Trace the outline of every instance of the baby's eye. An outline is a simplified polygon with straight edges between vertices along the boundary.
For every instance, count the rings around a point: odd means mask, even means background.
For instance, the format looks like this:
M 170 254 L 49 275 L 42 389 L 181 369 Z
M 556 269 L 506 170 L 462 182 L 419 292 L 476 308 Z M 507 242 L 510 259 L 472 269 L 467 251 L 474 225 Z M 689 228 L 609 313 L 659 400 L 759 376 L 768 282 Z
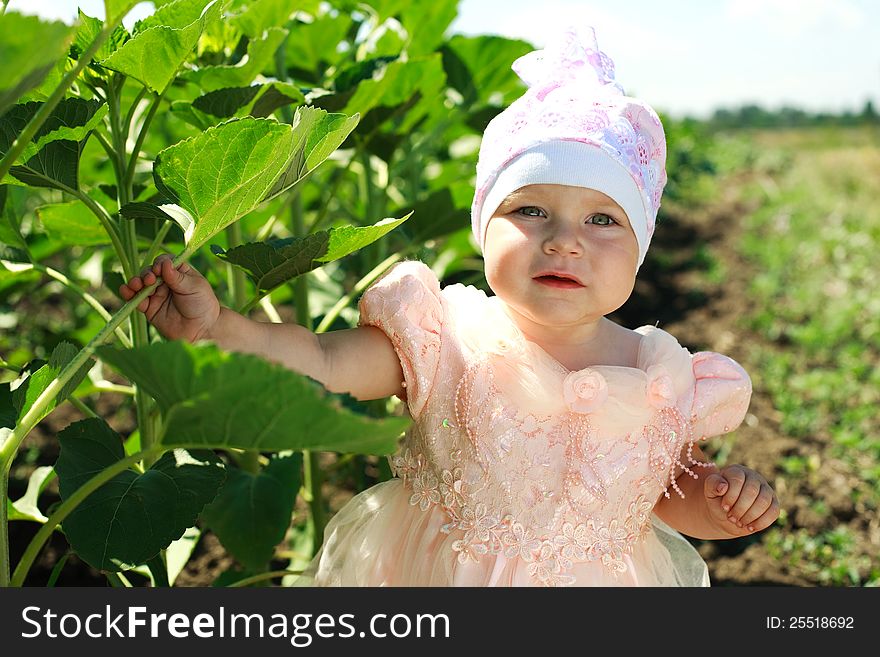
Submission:
M 598 213 L 600 214 L 594 214 L 589 218 L 594 220 L 598 219 L 600 221 L 594 221 L 595 225 L 609 226 L 617 223 L 612 217 L 606 214 Z
M 518 209 L 517 213 L 527 216 L 535 217 L 546 216 L 542 209 L 534 206 L 526 206 Z

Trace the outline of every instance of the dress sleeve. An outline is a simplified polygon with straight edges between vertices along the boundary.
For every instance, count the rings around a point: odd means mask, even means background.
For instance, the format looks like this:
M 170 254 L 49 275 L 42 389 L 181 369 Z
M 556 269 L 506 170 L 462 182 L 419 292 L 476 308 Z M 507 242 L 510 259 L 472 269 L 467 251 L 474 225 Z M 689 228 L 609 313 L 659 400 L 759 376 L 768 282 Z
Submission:
M 737 362 L 726 356 L 713 352 L 698 352 L 693 355 L 692 360 L 695 383 L 695 392 L 691 415 L 694 420 L 694 438 L 701 439 L 721 435 L 734 430 L 742 423 L 750 402 L 752 387 L 749 375 Z
M 439 364 L 441 331 L 443 320 L 443 312 L 440 297 L 439 281 L 428 266 L 418 261 L 405 261 L 397 264 L 365 291 L 359 302 L 360 317 L 358 326 L 376 326 L 388 336 L 400 360 L 403 373 L 405 393 L 402 398 L 406 401 L 412 417 L 417 418 L 421 412 L 430 393 Z

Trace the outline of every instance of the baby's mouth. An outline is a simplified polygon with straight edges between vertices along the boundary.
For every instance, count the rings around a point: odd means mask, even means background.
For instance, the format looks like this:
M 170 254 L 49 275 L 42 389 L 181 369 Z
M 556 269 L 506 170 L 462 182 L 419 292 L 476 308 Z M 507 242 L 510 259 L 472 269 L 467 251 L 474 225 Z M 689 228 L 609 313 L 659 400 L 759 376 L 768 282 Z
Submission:
M 546 286 L 560 288 L 580 288 L 584 286 L 572 279 L 554 275 L 544 275 L 533 278 L 534 281 Z

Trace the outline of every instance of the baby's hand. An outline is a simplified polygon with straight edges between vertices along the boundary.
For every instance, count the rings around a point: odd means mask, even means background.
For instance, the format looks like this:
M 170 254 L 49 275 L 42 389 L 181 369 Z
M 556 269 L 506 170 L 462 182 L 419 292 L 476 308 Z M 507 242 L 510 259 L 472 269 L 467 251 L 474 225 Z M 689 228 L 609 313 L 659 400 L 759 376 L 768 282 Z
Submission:
M 170 255 L 164 254 L 157 257 L 151 267 L 146 269 L 138 276 L 133 277 L 119 288 L 120 295 L 127 301 L 134 297 L 140 290 L 155 283 L 161 275 L 162 281 L 153 292 L 138 305 L 137 309 L 145 314 L 148 321 L 152 324 L 168 339 L 184 339 L 191 342 L 210 337 L 210 331 L 220 314 L 220 304 L 209 283 L 196 269 L 185 262 L 175 269 Z
M 764 477 L 753 470 L 741 465 L 729 465 L 705 478 L 704 493 L 707 499 L 710 516 L 718 526 L 735 537 L 748 535 L 768 527 L 779 517 L 779 504 L 775 493 Z

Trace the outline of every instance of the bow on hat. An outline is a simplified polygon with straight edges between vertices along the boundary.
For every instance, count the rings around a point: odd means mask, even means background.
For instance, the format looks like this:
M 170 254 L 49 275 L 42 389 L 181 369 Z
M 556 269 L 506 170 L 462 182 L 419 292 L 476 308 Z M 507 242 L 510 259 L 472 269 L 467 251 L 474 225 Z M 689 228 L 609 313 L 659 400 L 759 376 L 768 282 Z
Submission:
M 583 88 L 592 87 L 596 90 L 616 95 L 623 95 L 624 90 L 616 81 L 613 61 L 603 52 L 599 50 L 594 29 L 590 27 L 583 29 L 569 27 L 560 38 L 542 50 L 536 50 L 520 57 L 512 64 L 512 68 L 529 88 L 543 86 L 538 92 L 540 98 L 556 88 L 573 81 Z

